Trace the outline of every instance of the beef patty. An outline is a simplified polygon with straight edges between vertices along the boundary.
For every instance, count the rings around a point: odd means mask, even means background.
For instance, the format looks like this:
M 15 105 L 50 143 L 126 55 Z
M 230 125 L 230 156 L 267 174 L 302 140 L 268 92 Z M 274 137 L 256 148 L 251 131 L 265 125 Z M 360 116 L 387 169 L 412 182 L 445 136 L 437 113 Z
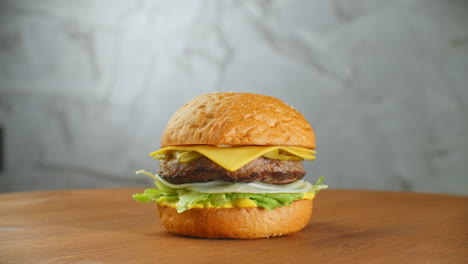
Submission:
M 301 160 L 279 160 L 260 157 L 254 160 L 237 170 L 232 172 L 225 169 L 220 166 L 206 157 L 203 156 L 187 163 L 181 163 L 174 157 L 160 160 L 160 166 L 159 175 L 169 182 L 176 184 L 199 182 L 206 182 L 216 180 L 220 180 L 233 183 L 238 182 L 244 183 L 257 182 L 262 182 L 272 184 L 284 184 L 293 182 L 302 178 L 305 176 L 305 171 Z

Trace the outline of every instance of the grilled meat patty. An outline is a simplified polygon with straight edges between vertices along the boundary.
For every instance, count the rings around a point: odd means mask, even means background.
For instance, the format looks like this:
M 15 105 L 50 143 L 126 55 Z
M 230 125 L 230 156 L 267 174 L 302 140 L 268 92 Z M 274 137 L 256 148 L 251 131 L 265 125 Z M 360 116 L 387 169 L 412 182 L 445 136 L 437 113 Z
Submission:
M 160 166 L 159 175 L 169 182 L 176 184 L 199 182 L 206 182 L 216 180 L 220 180 L 233 183 L 238 182 L 244 183 L 257 182 L 262 182 L 272 184 L 284 184 L 293 182 L 305 177 L 305 171 L 301 160 L 279 160 L 260 157 L 254 160 L 237 170 L 232 172 L 225 169 L 220 166 L 206 157 L 203 156 L 187 163 L 180 163 L 176 158 L 164 159 L 160 160 Z

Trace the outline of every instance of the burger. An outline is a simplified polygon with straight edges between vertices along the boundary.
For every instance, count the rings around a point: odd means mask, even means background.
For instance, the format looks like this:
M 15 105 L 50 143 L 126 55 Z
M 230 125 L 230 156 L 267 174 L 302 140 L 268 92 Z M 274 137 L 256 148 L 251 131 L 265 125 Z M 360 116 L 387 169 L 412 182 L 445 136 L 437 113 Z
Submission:
M 156 188 L 147 189 L 142 193 L 134 194 L 133 198 L 139 202 L 155 202 L 160 221 L 170 233 L 186 236 L 205 238 L 255 239 L 286 235 L 299 231 L 309 223 L 312 213 L 313 201 L 318 191 L 328 187 L 321 184 L 323 176 L 314 185 L 302 179 L 306 173 L 303 166 L 303 160 L 314 160 L 316 147 L 314 131 L 301 113 L 281 100 L 270 96 L 247 93 L 218 92 L 197 96 L 175 112 L 163 132 L 160 149 L 150 154 L 154 159 L 158 159 L 160 164 L 159 169 L 155 174 L 145 171 L 137 171 L 153 178 Z

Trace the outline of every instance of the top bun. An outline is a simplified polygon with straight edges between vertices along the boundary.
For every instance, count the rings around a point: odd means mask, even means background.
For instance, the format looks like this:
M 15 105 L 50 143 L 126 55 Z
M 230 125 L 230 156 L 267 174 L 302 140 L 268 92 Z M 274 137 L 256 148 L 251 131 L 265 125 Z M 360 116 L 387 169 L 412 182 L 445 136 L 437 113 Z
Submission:
M 278 99 L 270 96 L 247 93 L 217 92 L 198 96 L 193 99 L 176 111 L 169 121 L 162 135 L 161 147 L 180 145 L 229 145 L 233 146 L 246 145 L 273 145 L 296 146 L 312 149 L 316 148 L 314 131 L 301 113 L 292 107 Z

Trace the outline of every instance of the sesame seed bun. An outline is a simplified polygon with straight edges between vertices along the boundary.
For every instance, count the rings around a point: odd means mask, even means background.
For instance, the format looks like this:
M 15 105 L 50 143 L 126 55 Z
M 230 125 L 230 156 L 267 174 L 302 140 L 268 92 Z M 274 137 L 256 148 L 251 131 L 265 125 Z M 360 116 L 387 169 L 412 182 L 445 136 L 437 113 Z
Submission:
M 296 146 L 312 149 L 316 148 L 314 131 L 302 114 L 292 107 L 280 100 L 270 96 L 247 93 L 239 93 L 219 92 L 197 96 L 179 109 L 169 121 L 162 135 L 161 147 L 180 145 L 229 145 L 233 146 L 244 145 L 273 145 Z
M 164 206 L 157 206 L 160 221 L 167 230 L 171 233 L 192 237 L 209 238 L 252 239 L 273 237 L 285 235 L 297 232 L 303 228 L 308 224 L 312 214 L 313 200 L 306 200 L 297 200 L 292 204 L 288 206 L 279 207 L 273 210 L 255 207 L 247 208 L 204 208 L 200 209 L 194 208 L 178 214 L 175 208 Z

